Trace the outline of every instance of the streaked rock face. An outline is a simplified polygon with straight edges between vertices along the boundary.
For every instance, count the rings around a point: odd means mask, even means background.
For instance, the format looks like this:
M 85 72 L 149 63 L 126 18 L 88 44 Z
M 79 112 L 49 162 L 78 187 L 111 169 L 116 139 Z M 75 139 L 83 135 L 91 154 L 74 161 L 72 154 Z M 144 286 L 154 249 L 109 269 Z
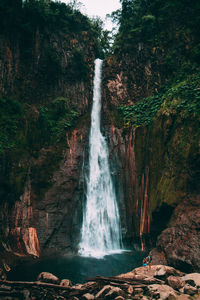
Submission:
M 85 148 L 87 147 L 88 131 L 87 125 L 71 132 L 71 134 L 66 137 L 68 145 L 64 154 L 58 170 L 53 174 L 51 187 L 47 191 L 41 199 L 37 199 L 36 192 L 32 186 L 30 178 L 27 181 L 24 192 L 19 201 L 17 201 L 11 211 L 7 212 L 7 224 L 6 232 L 8 240 L 8 246 L 13 251 L 22 255 L 30 255 L 38 257 L 42 251 L 73 251 L 77 245 L 77 241 L 79 237 L 82 217 L 83 178 L 82 168 L 85 152 Z M 34 164 L 39 163 L 40 158 Z

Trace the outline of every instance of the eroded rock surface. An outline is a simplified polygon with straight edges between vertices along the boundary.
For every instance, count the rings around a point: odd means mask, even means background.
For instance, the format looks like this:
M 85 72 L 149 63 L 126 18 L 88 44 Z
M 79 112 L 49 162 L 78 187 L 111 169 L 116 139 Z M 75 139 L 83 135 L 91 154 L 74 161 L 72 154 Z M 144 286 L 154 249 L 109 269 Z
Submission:
M 188 272 L 200 270 L 200 236 L 199 232 L 200 224 L 200 196 L 195 198 L 191 198 L 178 205 L 173 214 L 172 219 L 170 223 L 168 228 L 164 230 L 158 238 L 157 243 L 157 247 L 163 254 L 167 263 Z

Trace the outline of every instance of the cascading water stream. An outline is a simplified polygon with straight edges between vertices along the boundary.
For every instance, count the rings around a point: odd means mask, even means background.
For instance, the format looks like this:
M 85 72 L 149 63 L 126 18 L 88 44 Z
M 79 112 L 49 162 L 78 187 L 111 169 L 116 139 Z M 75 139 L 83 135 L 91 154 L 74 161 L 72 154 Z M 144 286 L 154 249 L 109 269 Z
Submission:
M 100 128 L 101 96 L 101 79 L 102 65 L 103 61 L 99 59 L 95 59 L 95 70 L 93 94 L 93 104 L 91 118 L 91 124 L 89 146 L 89 174 L 86 179 L 87 183 L 86 206 L 84 210 L 81 236 L 81 240 L 79 246 L 79 254 L 86 256 L 101 257 L 108 254 L 119 251 L 121 247 L 121 235 L 119 213 L 117 205 L 115 193 L 111 178 L 108 160 L 108 151 L 105 139 L 101 133 Z

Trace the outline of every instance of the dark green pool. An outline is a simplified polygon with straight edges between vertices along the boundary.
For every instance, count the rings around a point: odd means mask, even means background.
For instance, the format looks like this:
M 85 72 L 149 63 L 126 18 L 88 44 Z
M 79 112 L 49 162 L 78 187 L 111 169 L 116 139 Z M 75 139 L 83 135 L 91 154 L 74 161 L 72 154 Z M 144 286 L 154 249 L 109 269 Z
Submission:
M 142 260 L 144 256 L 144 252 L 139 252 L 135 251 L 131 252 L 126 251 L 119 254 L 115 254 L 106 256 L 104 258 L 98 259 L 90 257 L 72 256 L 67 255 L 60 257 L 53 257 L 46 259 L 42 259 L 35 262 L 27 262 L 22 264 L 18 266 L 14 269 L 9 272 L 8 276 L 8 280 L 13 280 L 34 281 L 37 279 L 37 275 L 41 272 L 49 272 L 54 274 L 60 279 L 70 279 L 74 283 L 80 283 L 84 282 L 88 278 L 96 276 L 112 276 L 131 271 L 133 269 L 142 265 Z

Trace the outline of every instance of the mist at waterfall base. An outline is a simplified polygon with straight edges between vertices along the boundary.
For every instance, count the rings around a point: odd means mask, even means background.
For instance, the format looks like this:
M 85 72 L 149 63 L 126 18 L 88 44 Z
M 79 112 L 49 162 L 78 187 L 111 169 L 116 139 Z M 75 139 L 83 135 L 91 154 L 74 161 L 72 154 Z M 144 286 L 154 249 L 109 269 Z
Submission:
M 126 251 L 123 249 L 120 224 L 120 219 L 116 196 L 109 168 L 108 149 L 105 138 L 102 134 L 100 128 L 101 102 L 101 86 L 102 60 L 98 59 L 95 62 L 94 86 L 93 91 L 93 104 L 91 116 L 91 125 L 89 143 L 89 173 L 86 177 L 87 192 L 86 195 L 86 203 L 83 210 L 83 221 L 81 231 L 81 239 L 78 248 L 78 255 L 70 255 L 53 257 L 45 259 L 44 258 L 32 263 L 28 262 L 17 267 L 9 273 L 8 279 L 14 280 L 35 281 L 40 272 L 49 272 L 54 274 L 60 279 L 69 279 L 74 283 L 83 283 L 89 278 L 97 276 L 113 276 L 128 272 L 142 265 L 142 259 L 146 253 L 139 251 Z

